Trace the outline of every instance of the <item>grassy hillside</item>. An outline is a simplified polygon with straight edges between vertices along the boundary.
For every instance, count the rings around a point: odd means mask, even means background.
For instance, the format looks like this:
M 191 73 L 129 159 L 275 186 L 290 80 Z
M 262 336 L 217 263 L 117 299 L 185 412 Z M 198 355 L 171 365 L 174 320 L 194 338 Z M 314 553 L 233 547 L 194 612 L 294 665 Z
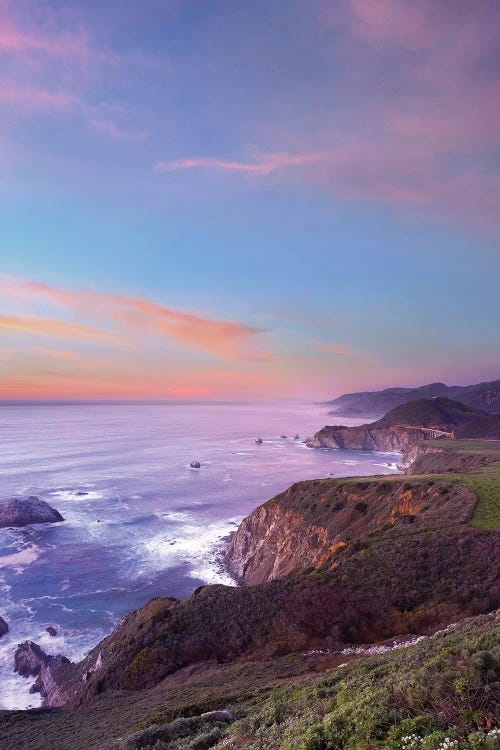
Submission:
M 401 405 L 391 410 L 381 419 L 371 425 L 373 428 L 386 427 L 400 425 L 419 426 L 431 428 L 435 427 L 444 429 L 448 428 L 452 429 L 477 418 L 483 416 L 481 412 L 456 401 L 446 398 L 437 397 L 429 399 L 422 399 Z
M 457 750 L 499 750 L 493 736 L 487 738 L 500 714 L 500 615 L 495 613 L 469 619 L 447 631 L 404 648 L 372 654 L 307 654 L 262 661 L 246 661 L 228 665 L 205 664 L 187 673 L 173 675 L 156 688 L 138 693 L 117 693 L 105 696 L 85 712 L 42 711 L 29 713 L 17 712 L 0 714 L 0 747 L 21 750 L 195 750 L 391 750 L 438 750 L 447 737 L 457 742 Z M 199 716 L 204 712 L 222 708 L 231 710 L 233 721 L 227 724 Z M 416 738 L 409 749 L 403 738 L 415 734 Z
M 436 440 L 419 444 L 428 454 L 419 459 L 417 466 L 419 471 L 426 471 L 427 466 L 435 480 L 456 482 L 462 484 L 474 492 L 478 500 L 471 523 L 476 528 L 500 532 L 500 440 Z M 417 474 L 411 477 L 417 481 L 423 477 Z
M 469 439 L 479 438 L 494 439 L 500 439 L 500 414 L 496 414 L 478 418 L 458 427 L 455 431 L 455 438 L 460 439 L 466 438 Z

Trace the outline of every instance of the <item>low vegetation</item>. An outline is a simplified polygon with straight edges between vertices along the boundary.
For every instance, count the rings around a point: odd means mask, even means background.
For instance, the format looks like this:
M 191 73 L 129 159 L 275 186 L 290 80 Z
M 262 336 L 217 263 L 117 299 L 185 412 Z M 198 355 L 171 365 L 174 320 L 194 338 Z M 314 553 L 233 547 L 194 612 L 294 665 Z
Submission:
M 320 680 L 313 680 L 299 689 L 291 685 L 272 692 L 257 711 L 239 721 L 233 729 L 234 748 L 290 750 L 396 750 L 403 748 L 438 750 L 447 738 L 458 743 L 461 748 L 492 748 L 498 745 L 498 734 L 494 732 L 500 709 L 500 625 L 492 615 L 467 622 L 440 635 L 405 649 L 392 651 L 385 655 L 352 661 L 334 670 L 328 670 Z

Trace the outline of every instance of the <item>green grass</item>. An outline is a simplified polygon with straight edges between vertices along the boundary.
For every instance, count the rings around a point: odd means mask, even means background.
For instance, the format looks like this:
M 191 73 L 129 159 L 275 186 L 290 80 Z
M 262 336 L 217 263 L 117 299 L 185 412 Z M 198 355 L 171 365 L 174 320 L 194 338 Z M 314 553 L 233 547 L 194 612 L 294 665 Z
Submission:
M 471 525 L 477 528 L 492 531 L 500 531 L 500 474 L 493 474 L 486 473 L 480 474 L 461 475 L 460 481 L 474 492 L 478 498 L 478 503 L 475 509 Z
M 3 712 L 0 716 L 0 747 L 35 750 L 115 750 L 114 740 L 145 728 L 144 741 L 128 746 L 145 750 L 218 750 L 225 734 L 232 750 L 400 750 L 402 736 L 414 732 L 439 741 L 440 733 L 462 737 L 500 714 L 500 624 L 494 613 L 466 620 L 449 631 L 405 649 L 348 661 L 342 668 L 331 662 L 334 656 L 288 657 L 259 662 L 240 661 L 230 665 L 201 665 L 193 674 L 173 675 L 153 690 L 111 693 L 85 711 Z M 171 722 L 180 716 L 189 717 L 218 708 L 228 708 L 236 720 L 230 725 L 209 727 L 201 718 L 169 741 L 149 742 L 163 722 Z M 460 745 L 468 750 L 479 750 L 479 746 Z M 493 746 L 481 746 L 482 750 L 495 750 Z M 438 741 L 425 748 L 438 748 Z
M 252 750 L 394 750 L 401 748 L 401 737 L 413 732 L 435 739 L 428 747 L 438 747 L 441 732 L 465 738 L 481 721 L 498 715 L 500 668 L 500 628 L 493 615 L 463 623 L 456 630 L 404 650 L 349 662 L 343 668 L 326 671 L 321 679 L 313 677 L 301 687 L 292 684 L 272 691 L 259 705 L 255 705 L 232 728 L 234 747 Z
M 447 451 L 473 453 L 484 453 L 488 455 L 493 455 L 497 454 L 500 461 L 500 440 L 465 440 L 437 439 L 420 442 L 420 444 L 426 447 L 435 447 Z
M 438 482 L 458 482 L 464 485 L 475 493 L 478 499 L 471 525 L 476 528 L 492 531 L 500 531 L 500 443 L 498 448 L 490 448 L 490 454 L 498 453 L 499 461 L 482 468 L 481 472 L 473 473 L 461 473 L 414 475 L 376 475 L 364 477 L 351 477 L 315 480 L 319 484 L 331 485 L 335 484 L 386 483 L 390 484 L 404 482 L 408 484 L 425 483 L 432 485 Z M 464 441 L 468 452 L 486 453 L 483 441 Z M 456 441 L 455 445 L 462 452 L 462 441 Z M 452 449 L 454 446 L 447 444 L 446 449 Z M 437 445 L 442 441 L 436 441 Z

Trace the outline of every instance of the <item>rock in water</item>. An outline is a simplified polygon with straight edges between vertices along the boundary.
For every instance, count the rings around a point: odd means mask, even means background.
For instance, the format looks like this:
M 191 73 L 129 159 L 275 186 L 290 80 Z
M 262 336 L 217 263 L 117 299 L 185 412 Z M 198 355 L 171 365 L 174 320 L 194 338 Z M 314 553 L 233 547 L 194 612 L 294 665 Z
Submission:
M 0 528 L 9 527 L 20 527 L 35 523 L 60 522 L 64 520 L 60 513 L 44 501 L 35 496 L 31 496 L 26 499 L 13 499 L 0 503 Z
M 279 438 L 283 439 L 287 439 L 287 435 L 283 434 L 279 436 L 281 437 Z
M 294 440 L 299 440 L 300 438 L 299 434 L 297 432 L 294 436 Z
M 9 630 L 8 624 L 6 623 L 4 619 L 0 616 L 0 638 L 6 634 Z
M 194 469 L 200 469 L 201 467 L 201 465 L 199 461 L 193 461 L 190 463 L 190 467 Z
M 254 442 L 259 445 L 263 443 L 263 442 L 262 438 L 258 437 L 260 438 L 257 438 Z
M 44 651 L 35 643 L 31 641 L 27 641 L 18 647 L 15 653 L 14 661 L 15 665 L 15 671 L 23 677 L 36 676 L 39 674 L 41 668 L 46 662 L 48 658 Z
M 46 628 L 46 632 L 52 637 L 56 637 L 57 635 L 57 630 L 53 626 L 49 626 Z
M 48 655 L 41 649 L 39 645 L 31 641 L 27 641 L 19 645 L 14 655 L 15 671 L 22 676 L 37 678 L 30 690 L 31 693 L 39 692 L 43 698 L 47 699 L 50 705 L 57 706 L 62 705 L 67 699 L 64 690 L 65 683 L 75 666 L 65 657 L 61 655 Z

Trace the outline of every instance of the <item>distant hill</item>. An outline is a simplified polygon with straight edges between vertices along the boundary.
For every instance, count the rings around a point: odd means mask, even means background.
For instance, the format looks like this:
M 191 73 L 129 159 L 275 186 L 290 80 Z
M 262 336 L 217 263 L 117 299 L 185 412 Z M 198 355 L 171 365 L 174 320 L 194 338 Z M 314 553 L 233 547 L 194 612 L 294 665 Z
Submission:
M 329 414 L 339 417 L 363 417 L 377 419 L 390 410 L 400 405 L 425 398 L 442 397 L 451 398 L 469 406 L 491 414 L 500 412 L 500 379 L 468 386 L 448 386 L 443 383 L 434 383 L 415 388 L 391 388 L 380 391 L 351 393 L 343 395 L 336 399 L 326 402 L 332 408 Z
M 478 418 L 464 424 L 454 430 L 454 434 L 457 439 L 464 438 L 480 438 L 500 440 L 500 414 L 495 414 Z
M 483 412 L 457 401 L 441 397 L 436 397 L 409 402 L 396 407 L 388 412 L 384 417 L 370 425 L 371 430 L 400 425 L 441 429 L 445 431 L 453 431 L 455 428 L 473 421 L 481 420 L 485 416 Z
M 404 453 L 412 446 L 422 441 L 434 438 L 433 430 L 449 433 L 455 432 L 457 428 L 470 422 L 475 422 L 486 416 L 484 412 L 447 398 L 435 397 L 430 399 L 422 399 L 398 406 L 391 410 L 382 418 L 368 424 L 350 427 L 339 425 L 327 425 L 317 432 L 307 443 L 310 447 L 317 448 L 342 449 L 370 451 L 371 450 Z

